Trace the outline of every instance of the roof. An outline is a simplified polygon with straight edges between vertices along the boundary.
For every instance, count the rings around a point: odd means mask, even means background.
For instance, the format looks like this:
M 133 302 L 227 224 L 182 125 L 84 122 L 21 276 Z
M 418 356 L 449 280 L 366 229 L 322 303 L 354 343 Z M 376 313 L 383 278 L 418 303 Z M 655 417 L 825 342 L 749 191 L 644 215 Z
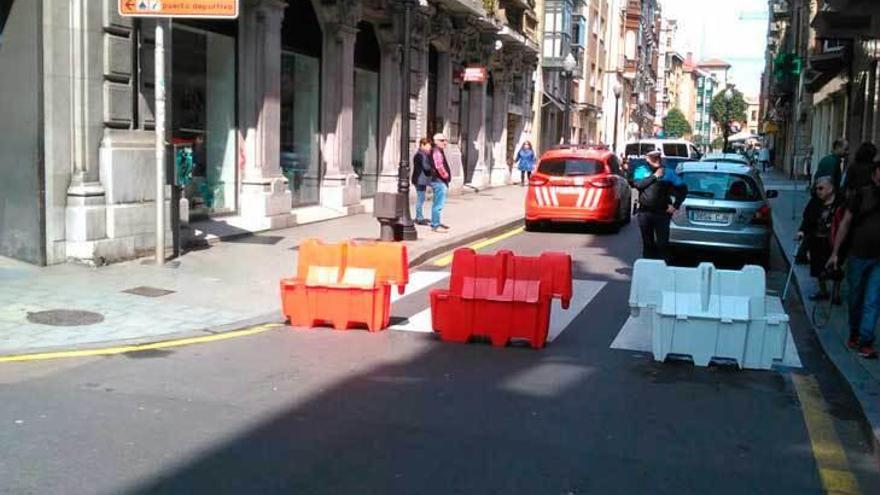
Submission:
M 679 165 L 683 172 L 715 172 L 715 171 L 728 173 L 732 173 L 744 175 L 752 175 L 756 173 L 755 168 L 738 162 L 710 161 L 690 162 L 685 162 Z
M 700 67 L 721 68 L 728 68 L 732 67 L 732 65 L 721 59 L 714 58 L 712 59 L 705 60 L 697 64 L 699 68 Z
M 559 148 L 551 149 L 545 152 L 540 156 L 540 160 L 564 158 L 578 158 L 598 160 L 603 160 L 612 155 L 611 151 L 603 149 L 588 148 L 580 147 L 574 145 L 569 148 Z

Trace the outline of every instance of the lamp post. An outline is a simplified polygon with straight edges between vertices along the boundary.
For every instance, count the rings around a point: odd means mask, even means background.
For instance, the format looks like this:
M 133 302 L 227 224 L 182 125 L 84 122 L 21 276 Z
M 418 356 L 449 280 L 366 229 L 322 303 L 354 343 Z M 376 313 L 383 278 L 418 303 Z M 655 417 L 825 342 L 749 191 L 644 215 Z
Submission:
M 734 97 L 733 86 L 729 85 L 724 92 L 725 107 L 724 118 L 722 123 L 723 143 L 723 147 L 722 152 L 728 152 L 730 125 L 729 121 L 730 109 L 730 105 Z
M 615 98 L 614 127 L 613 125 L 613 152 L 617 154 L 618 136 L 619 108 L 619 103 L 622 90 L 619 84 L 615 83 L 613 91 Z
M 562 78 L 565 83 L 565 107 L 563 111 L 562 124 L 562 129 L 563 137 L 562 144 L 571 144 L 571 84 L 572 74 L 577 66 L 577 59 L 576 61 L 570 51 L 562 62 Z
M 401 233 L 402 239 L 409 241 L 416 240 L 418 236 L 410 211 L 410 184 L 409 180 L 410 172 L 409 152 L 410 124 L 410 89 L 412 13 L 417 0 L 402 0 L 403 14 L 403 46 L 401 84 L 401 100 L 400 105 L 401 117 L 400 156 L 398 171 L 398 193 L 403 204 L 402 215 L 398 223 Z

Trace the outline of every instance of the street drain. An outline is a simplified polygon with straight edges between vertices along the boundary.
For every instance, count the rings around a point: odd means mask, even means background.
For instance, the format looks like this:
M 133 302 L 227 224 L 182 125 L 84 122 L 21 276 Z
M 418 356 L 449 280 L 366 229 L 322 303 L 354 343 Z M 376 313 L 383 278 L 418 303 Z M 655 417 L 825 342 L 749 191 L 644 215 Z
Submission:
M 121 292 L 140 296 L 154 298 L 172 294 L 176 291 L 174 291 L 145 286 L 141 286 L 130 289 Z
M 78 310 L 57 309 L 35 312 L 27 312 L 27 320 L 33 323 L 51 326 L 69 327 L 76 326 L 84 326 L 96 324 L 104 321 L 103 315 L 94 312 Z

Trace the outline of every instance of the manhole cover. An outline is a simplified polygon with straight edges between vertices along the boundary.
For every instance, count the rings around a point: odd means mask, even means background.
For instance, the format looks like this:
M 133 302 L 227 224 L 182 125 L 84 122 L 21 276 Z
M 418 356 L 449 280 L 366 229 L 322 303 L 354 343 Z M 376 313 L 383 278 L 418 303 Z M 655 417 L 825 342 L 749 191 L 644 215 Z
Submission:
M 163 296 L 174 293 L 174 291 L 168 290 L 145 286 L 138 287 L 122 291 L 122 292 L 135 295 L 154 298 Z
M 29 312 L 27 315 L 27 320 L 33 323 L 52 326 L 83 326 L 96 324 L 104 321 L 104 317 L 98 313 L 88 311 L 76 310 L 56 309 L 36 312 Z

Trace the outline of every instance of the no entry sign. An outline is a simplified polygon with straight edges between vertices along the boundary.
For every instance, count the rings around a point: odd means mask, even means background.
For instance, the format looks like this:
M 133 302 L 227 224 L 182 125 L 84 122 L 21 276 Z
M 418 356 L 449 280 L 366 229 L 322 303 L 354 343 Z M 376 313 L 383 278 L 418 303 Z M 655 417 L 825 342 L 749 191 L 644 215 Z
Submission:
M 121 16 L 146 17 L 208 18 L 234 19 L 238 17 L 238 0 L 118 0 L 118 9 Z

